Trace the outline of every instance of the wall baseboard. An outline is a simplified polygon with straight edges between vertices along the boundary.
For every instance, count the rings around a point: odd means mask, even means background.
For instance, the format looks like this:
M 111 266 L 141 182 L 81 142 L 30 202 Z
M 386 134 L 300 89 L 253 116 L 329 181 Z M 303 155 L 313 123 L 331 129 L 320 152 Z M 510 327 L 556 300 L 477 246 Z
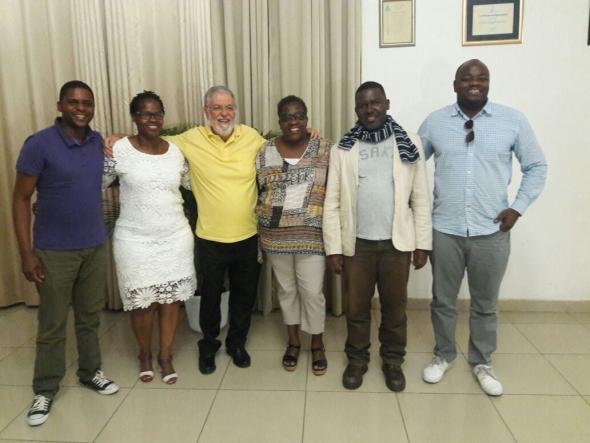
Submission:
M 499 311 L 522 311 L 545 312 L 590 312 L 590 301 L 550 301 L 528 300 L 499 300 Z M 431 299 L 415 298 L 409 298 L 408 301 L 407 309 L 412 310 L 429 310 Z M 465 312 L 469 310 L 470 299 L 458 299 L 457 306 L 458 311 Z M 372 301 L 372 307 L 376 309 L 380 308 L 380 303 L 378 297 L 374 297 Z

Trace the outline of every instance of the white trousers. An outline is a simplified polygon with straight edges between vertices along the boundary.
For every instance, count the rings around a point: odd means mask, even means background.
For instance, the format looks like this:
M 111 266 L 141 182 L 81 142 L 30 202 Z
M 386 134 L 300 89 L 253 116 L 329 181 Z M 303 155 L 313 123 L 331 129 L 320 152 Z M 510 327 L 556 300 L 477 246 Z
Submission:
M 318 255 L 296 254 L 266 254 L 271 264 L 275 278 L 278 284 L 277 293 L 285 325 L 301 325 L 301 330 L 311 334 L 319 334 L 324 332 L 325 318 L 325 298 L 323 292 L 323 288 L 325 268 L 325 257 Z

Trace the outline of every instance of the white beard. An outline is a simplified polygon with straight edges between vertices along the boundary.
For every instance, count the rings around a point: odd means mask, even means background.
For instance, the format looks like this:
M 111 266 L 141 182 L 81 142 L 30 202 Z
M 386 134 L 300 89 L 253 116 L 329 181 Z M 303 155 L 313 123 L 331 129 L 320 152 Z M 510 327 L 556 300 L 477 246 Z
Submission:
M 233 132 L 235 128 L 235 120 L 229 123 L 220 125 L 215 122 L 209 121 L 209 125 L 213 132 L 221 137 L 230 137 Z

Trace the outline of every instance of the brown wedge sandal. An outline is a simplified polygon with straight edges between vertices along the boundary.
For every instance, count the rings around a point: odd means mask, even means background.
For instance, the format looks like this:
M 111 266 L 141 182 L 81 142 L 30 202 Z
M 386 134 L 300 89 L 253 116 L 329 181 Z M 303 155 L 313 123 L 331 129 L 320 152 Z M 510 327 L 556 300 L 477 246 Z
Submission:
M 282 364 L 284 369 L 290 372 L 294 371 L 296 369 L 301 346 L 297 345 L 288 344 L 282 359 Z
M 311 348 L 312 358 L 312 371 L 314 375 L 319 376 L 324 375 L 327 371 L 327 360 L 325 356 L 325 349 L 323 346 L 318 348 Z M 315 354 L 320 354 L 320 358 L 313 358 Z

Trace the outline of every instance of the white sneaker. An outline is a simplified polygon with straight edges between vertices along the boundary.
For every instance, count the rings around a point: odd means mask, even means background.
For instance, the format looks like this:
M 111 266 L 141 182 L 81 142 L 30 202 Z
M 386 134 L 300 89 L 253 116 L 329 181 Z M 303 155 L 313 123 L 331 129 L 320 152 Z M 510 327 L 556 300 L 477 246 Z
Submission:
M 48 418 L 52 403 L 52 399 L 40 394 L 35 395 L 31 406 L 27 414 L 26 420 L 29 426 L 37 426 L 43 424 Z
M 431 362 L 428 366 L 424 368 L 422 376 L 424 381 L 431 384 L 437 383 L 441 381 L 446 371 L 450 364 L 443 358 L 435 355 Z
M 487 395 L 494 396 L 499 396 L 503 394 L 503 389 L 502 385 L 496 376 L 492 368 L 492 366 L 488 365 L 481 364 L 477 365 L 473 368 L 473 372 L 477 379 L 479 383 L 481 388 Z

